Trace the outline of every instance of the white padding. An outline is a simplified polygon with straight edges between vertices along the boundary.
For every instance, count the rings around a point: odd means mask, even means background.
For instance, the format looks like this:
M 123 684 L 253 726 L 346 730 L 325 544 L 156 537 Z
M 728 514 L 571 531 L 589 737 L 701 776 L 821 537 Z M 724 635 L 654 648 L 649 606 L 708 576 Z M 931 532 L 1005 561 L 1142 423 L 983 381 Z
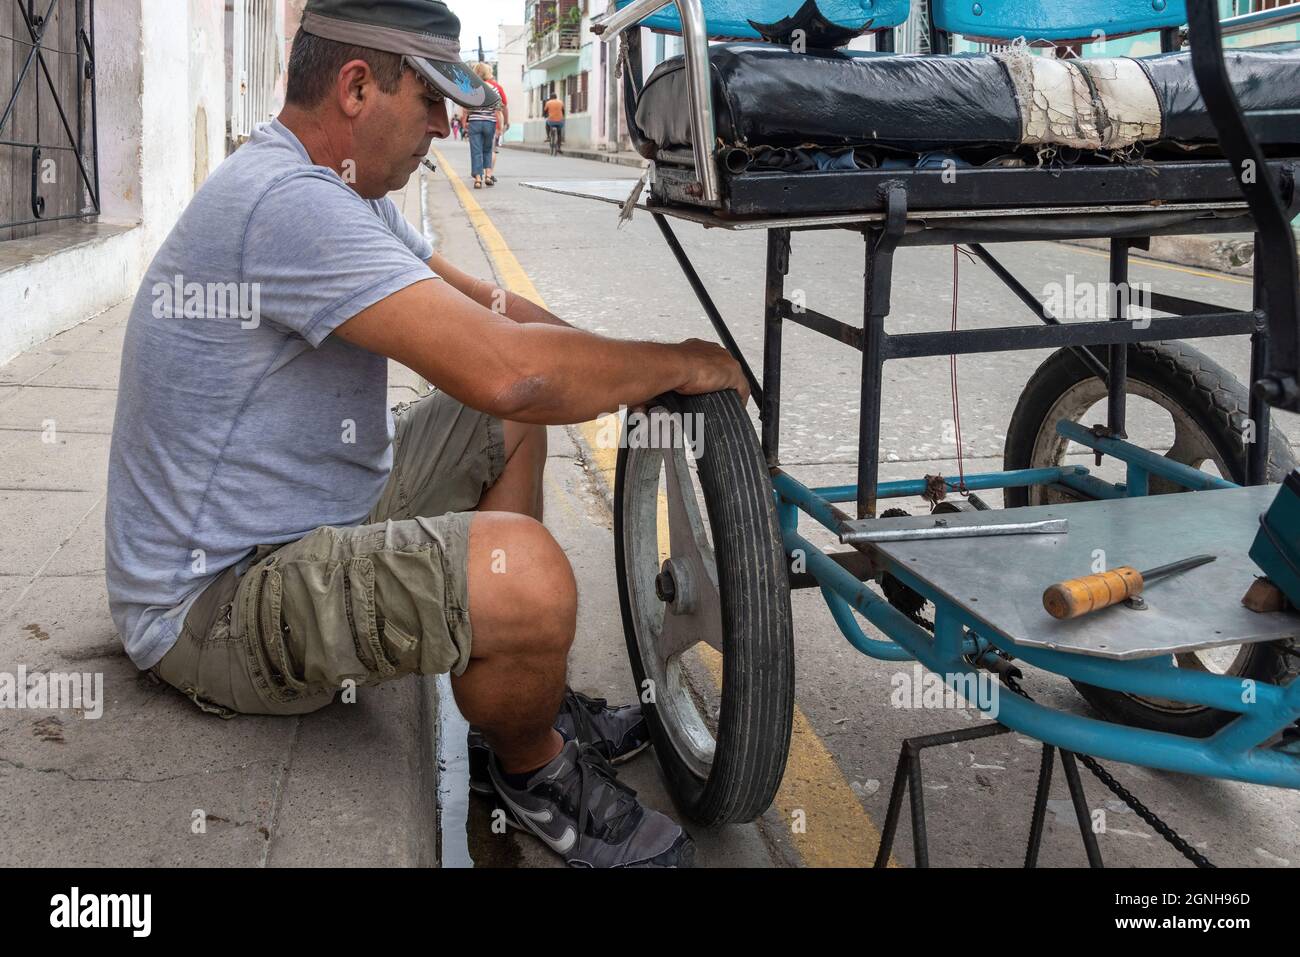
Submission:
M 1161 137 L 1161 114 L 1156 94 L 1145 72 L 1133 59 L 1121 58 L 1091 60 L 1050 58 L 1031 54 L 1027 48 L 1019 45 L 994 54 L 1005 65 L 1014 87 L 1021 114 L 1023 144 L 1035 146 L 1069 146 L 1083 149 L 1122 148 Z
M 1147 74 L 1135 60 L 1128 58 L 1113 58 L 1075 61 L 1087 72 L 1098 92 L 1104 115 L 1097 117 L 1104 147 L 1125 147 L 1134 143 L 1158 140 L 1162 133 L 1162 117 L 1158 98 Z

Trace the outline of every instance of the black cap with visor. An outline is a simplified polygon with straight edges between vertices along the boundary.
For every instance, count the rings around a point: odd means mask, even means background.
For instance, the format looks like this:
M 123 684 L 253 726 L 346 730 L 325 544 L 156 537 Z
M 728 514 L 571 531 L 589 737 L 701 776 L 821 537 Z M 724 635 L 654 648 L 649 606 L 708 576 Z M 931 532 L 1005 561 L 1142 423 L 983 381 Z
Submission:
M 471 109 L 490 108 L 499 104 L 499 96 L 491 86 L 483 82 L 463 61 L 460 54 L 460 20 L 441 0 L 309 0 L 300 27 L 308 33 L 326 39 L 401 55 L 422 79 L 438 92 L 456 103 Z

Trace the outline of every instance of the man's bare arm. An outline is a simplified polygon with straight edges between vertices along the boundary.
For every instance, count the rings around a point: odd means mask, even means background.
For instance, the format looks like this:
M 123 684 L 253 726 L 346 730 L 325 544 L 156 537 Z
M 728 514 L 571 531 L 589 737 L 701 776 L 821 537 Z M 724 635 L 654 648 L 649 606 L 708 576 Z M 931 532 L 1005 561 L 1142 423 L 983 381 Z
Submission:
M 537 424 L 567 424 L 585 421 L 623 406 L 636 406 L 668 390 L 694 394 L 736 388 L 747 402 L 749 389 L 738 364 L 719 345 L 695 340 L 674 344 L 616 340 L 569 328 L 539 323 L 519 324 L 463 296 L 451 283 L 431 279 L 414 284 L 380 301 L 338 327 L 333 333 L 345 341 L 403 363 L 437 387 L 471 407 L 505 419 Z
M 430 268 L 464 295 L 481 305 L 520 324 L 541 323 L 566 327 L 570 325 L 540 306 L 521 296 L 503 289 L 492 283 L 472 276 L 456 267 L 446 258 L 435 252 L 427 262 Z

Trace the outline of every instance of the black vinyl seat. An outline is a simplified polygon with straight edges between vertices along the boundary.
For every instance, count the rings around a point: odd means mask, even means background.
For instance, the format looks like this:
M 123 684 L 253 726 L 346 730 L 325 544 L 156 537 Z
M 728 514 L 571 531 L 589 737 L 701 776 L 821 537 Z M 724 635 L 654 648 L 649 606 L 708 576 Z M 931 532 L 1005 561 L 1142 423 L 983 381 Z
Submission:
M 789 48 L 768 43 L 734 42 L 709 47 L 717 137 L 722 148 L 843 150 L 848 148 L 918 153 L 988 147 L 1004 150 L 1066 145 L 1112 152 L 1153 143 L 1212 152 L 1215 134 L 1185 51 L 1134 58 L 1050 60 L 1013 47 L 1005 52 L 947 55 L 899 55 L 854 51 L 791 52 Z M 1253 130 L 1274 155 L 1298 155 L 1300 145 L 1300 42 L 1228 51 L 1228 70 Z M 660 63 L 645 83 L 634 115 L 647 147 L 643 152 L 660 160 L 691 146 L 683 57 Z M 1056 123 L 1062 114 L 1072 115 L 1063 130 Z

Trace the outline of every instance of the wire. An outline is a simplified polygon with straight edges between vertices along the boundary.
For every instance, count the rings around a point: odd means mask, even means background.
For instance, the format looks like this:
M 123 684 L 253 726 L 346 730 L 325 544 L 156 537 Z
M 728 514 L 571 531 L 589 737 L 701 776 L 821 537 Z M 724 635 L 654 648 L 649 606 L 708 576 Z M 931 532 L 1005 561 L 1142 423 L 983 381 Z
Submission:
M 957 462 L 959 477 L 958 492 L 963 495 L 969 494 L 964 477 L 964 455 L 961 425 L 957 368 L 957 356 L 954 352 L 950 357 L 950 377 L 953 419 L 957 451 Z M 953 245 L 952 299 L 951 330 L 956 333 L 958 326 L 959 283 L 960 273 L 960 251 L 958 245 Z

